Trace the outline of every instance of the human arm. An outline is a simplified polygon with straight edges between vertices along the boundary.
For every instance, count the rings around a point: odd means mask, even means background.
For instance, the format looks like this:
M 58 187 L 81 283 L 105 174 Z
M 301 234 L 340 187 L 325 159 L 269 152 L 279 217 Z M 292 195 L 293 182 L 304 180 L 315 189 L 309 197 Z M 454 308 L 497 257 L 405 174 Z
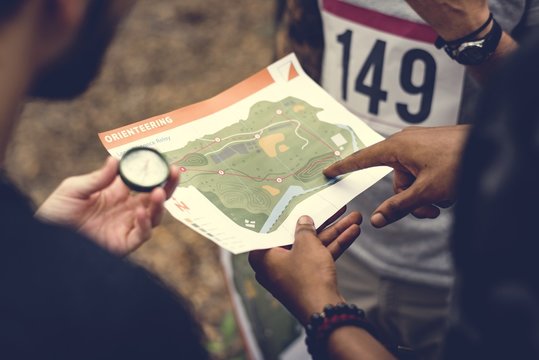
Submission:
M 353 171 L 375 166 L 391 166 L 394 170 L 394 195 L 380 204 L 371 217 L 371 223 L 376 227 L 382 227 L 398 220 L 410 213 L 419 218 L 436 218 L 440 212 L 439 207 L 446 207 L 454 202 L 456 195 L 456 183 L 462 150 L 470 129 L 470 125 L 457 125 L 453 126 L 428 128 L 410 127 L 378 143 L 357 152 L 340 161 L 335 163 L 324 170 L 324 174 L 329 177 L 333 177 Z
M 488 19 L 490 12 L 488 0 L 406 0 L 409 5 L 428 23 L 430 24 L 440 37 L 447 41 L 459 39 L 473 32 L 480 27 Z M 471 65 L 467 67 L 470 72 L 480 83 L 484 83 L 498 66 L 502 60 L 518 48 L 518 44 L 507 32 L 503 32 L 501 39 L 493 55 L 480 65 Z M 493 25 L 491 24 L 476 37 L 481 38 L 489 32 Z
M 353 212 L 317 235 L 312 219 L 306 216 L 301 217 L 297 223 L 294 243 L 291 249 L 277 248 L 266 250 L 253 251 L 249 255 L 249 261 L 255 272 L 257 280 L 281 302 L 303 325 L 307 324 L 311 315 L 321 311 L 326 304 L 336 304 L 344 301 L 338 291 L 335 265 L 334 260 L 338 258 L 360 233 L 359 224 L 361 220 L 360 213 Z M 327 348 L 332 359 L 392 359 L 391 354 L 365 330 L 351 326 L 345 326 L 332 332 L 328 340 Z
M 305 71 L 311 78 L 318 82 L 320 81 L 322 65 L 322 59 L 324 47 L 324 41 L 322 21 L 318 1 L 304 0 L 278 0 L 276 23 L 275 48 L 275 55 L 277 59 L 284 57 L 290 53 L 294 52 Z
M 162 218 L 164 201 L 171 196 L 178 183 L 179 173 L 176 168 L 171 168 L 171 174 L 164 188 L 159 187 L 148 193 L 132 194 L 118 176 L 118 161 L 109 157 L 102 168 L 88 174 L 67 178 L 61 184 L 45 201 L 36 212 L 36 217 L 42 220 L 71 227 L 87 236 L 101 246 L 118 255 L 126 255 L 133 251 L 150 238 L 152 228 L 158 225 Z

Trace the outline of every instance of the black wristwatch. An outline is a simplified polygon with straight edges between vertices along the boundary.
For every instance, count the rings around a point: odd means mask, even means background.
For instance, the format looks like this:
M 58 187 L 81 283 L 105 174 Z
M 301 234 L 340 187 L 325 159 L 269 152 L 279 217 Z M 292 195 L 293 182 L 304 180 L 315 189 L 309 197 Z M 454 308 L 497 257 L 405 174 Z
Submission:
M 497 48 L 502 36 L 502 29 L 498 22 L 493 18 L 492 13 L 487 21 L 487 22 L 474 32 L 462 38 L 452 41 L 446 41 L 439 36 L 435 44 L 437 48 L 443 48 L 450 57 L 459 63 L 465 65 L 480 65 L 490 58 Z M 492 21 L 492 27 L 488 34 L 481 38 L 477 39 L 476 36 L 484 30 Z

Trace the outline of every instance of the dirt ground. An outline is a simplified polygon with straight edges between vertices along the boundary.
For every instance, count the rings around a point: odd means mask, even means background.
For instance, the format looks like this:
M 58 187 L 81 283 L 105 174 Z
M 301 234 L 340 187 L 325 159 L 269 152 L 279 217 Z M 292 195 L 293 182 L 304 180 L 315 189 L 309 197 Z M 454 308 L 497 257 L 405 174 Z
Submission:
M 106 58 L 102 72 L 88 93 L 75 101 L 62 103 L 33 102 L 23 109 L 22 119 L 8 157 L 8 171 L 22 189 L 39 205 L 64 177 L 88 172 L 100 166 L 107 154 L 98 139 L 97 133 L 169 111 L 182 106 L 211 97 L 269 64 L 273 61 L 274 15 L 274 1 L 254 0 L 223 1 L 219 0 L 141 0 L 122 27 Z M 218 264 L 218 250 L 215 245 L 174 220 L 167 214 L 163 225 L 155 231 L 152 239 L 132 255 L 132 259 L 155 273 L 176 291 L 190 299 L 194 309 L 202 323 L 212 350 L 217 358 L 241 358 L 241 346 L 235 334 L 222 276 Z

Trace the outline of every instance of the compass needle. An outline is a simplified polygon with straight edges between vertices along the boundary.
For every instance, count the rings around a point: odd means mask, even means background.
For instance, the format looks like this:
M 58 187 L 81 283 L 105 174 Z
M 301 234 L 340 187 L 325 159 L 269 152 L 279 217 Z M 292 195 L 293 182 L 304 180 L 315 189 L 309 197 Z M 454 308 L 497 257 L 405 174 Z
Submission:
M 149 192 L 156 187 L 161 186 L 166 182 L 170 174 L 169 166 L 163 155 L 153 148 L 143 147 L 133 147 L 125 153 L 120 161 L 119 172 L 121 178 L 130 189 L 140 192 Z

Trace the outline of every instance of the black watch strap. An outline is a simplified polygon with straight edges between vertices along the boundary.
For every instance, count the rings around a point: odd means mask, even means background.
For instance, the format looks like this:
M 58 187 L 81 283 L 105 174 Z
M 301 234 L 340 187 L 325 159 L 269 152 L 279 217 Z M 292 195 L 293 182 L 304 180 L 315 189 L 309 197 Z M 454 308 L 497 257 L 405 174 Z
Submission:
M 444 40 L 442 37 L 438 36 L 435 42 L 436 48 L 440 49 L 446 46 L 457 46 L 463 43 L 476 40 L 478 35 L 487 28 L 490 23 L 494 20 L 493 15 L 494 14 L 490 13 L 488 19 L 477 29 L 471 33 L 465 36 L 455 40 L 449 41 Z
M 491 16 L 484 27 L 465 37 L 454 41 L 446 42 L 442 46 L 448 55 L 457 62 L 464 65 L 480 65 L 490 58 L 498 46 L 502 36 L 503 30 L 497 21 Z M 492 21 L 492 27 L 488 33 L 482 38 L 474 38 L 490 24 Z

